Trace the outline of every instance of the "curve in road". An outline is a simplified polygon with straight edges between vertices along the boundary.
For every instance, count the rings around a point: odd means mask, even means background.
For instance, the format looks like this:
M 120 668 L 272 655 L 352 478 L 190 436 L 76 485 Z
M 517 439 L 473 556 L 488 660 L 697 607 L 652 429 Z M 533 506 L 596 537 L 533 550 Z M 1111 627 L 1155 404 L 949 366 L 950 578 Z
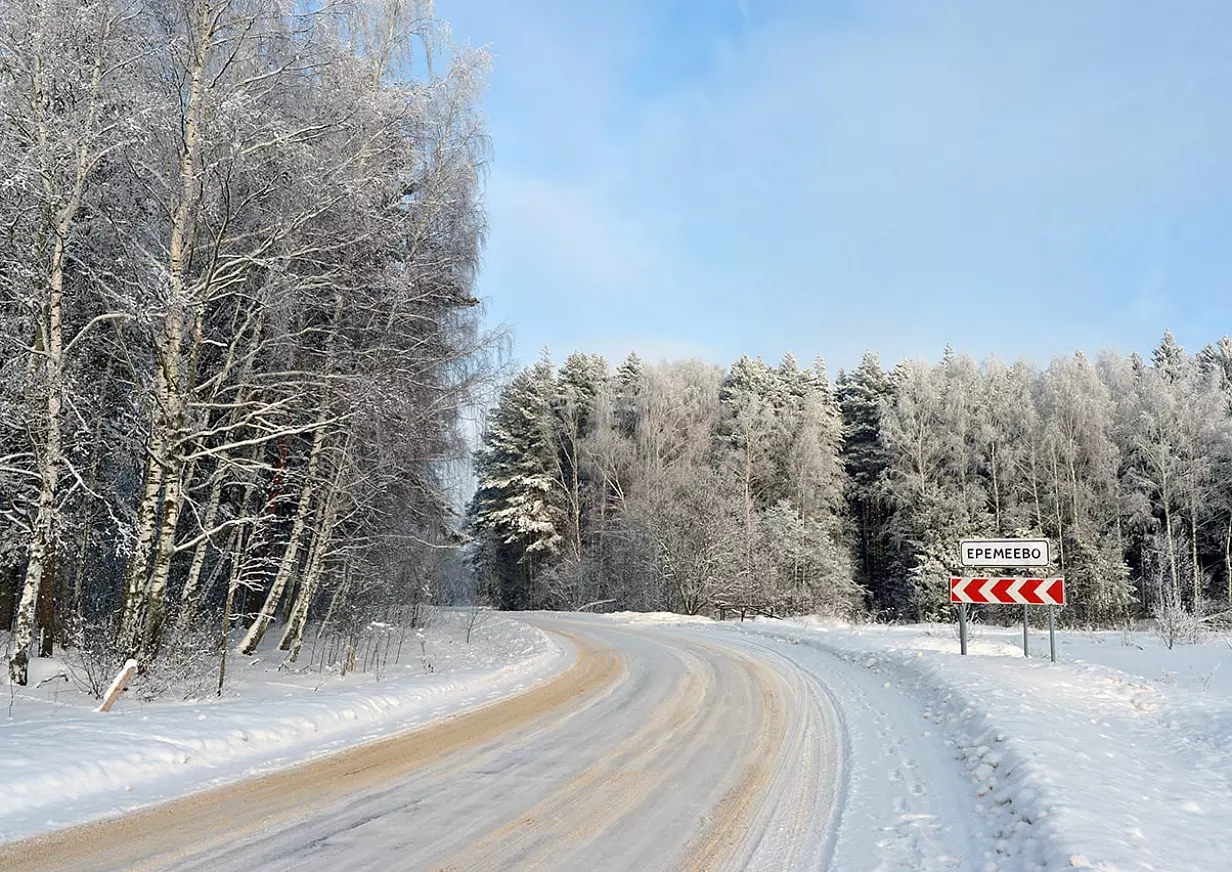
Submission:
M 964 868 L 975 845 L 955 820 L 965 812 L 957 770 L 932 760 L 930 774 L 944 782 L 939 804 L 917 792 L 911 805 L 878 806 L 886 791 L 871 782 L 866 765 L 853 777 L 852 754 L 869 754 L 867 733 L 894 720 L 868 704 L 878 694 L 836 658 L 734 633 L 620 625 L 594 618 L 535 615 L 532 622 L 566 639 L 577 651 L 576 662 L 561 675 L 524 693 L 421 729 L 246 782 L 196 794 L 140 812 L 0 848 L 0 868 L 23 872 L 52 869 L 231 870 L 403 869 L 412 870 L 688 870 L 867 868 Z

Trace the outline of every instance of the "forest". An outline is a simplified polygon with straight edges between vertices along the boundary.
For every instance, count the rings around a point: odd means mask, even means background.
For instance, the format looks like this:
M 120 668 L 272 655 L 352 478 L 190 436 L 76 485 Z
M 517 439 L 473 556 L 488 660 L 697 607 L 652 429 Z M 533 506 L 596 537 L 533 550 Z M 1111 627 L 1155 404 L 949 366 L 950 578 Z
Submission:
M 106 679 L 131 656 L 147 679 L 174 678 L 208 660 L 222 689 L 229 645 L 250 655 L 274 624 L 291 661 L 298 655 L 308 620 L 353 629 L 429 598 L 457 550 L 457 509 L 448 485 L 467 453 L 458 418 L 492 374 L 493 343 L 472 290 L 486 226 L 479 193 L 489 145 L 477 101 L 486 75 L 487 56 L 455 45 L 427 1 L 281 4 L 261 0 L 7 0 L 0 7 L 0 627 L 8 630 L 8 672 L 13 685 L 27 684 L 29 658 L 71 647 Z
M 487 594 L 506 608 L 675 610 L 688 613 L 785 615 L 811 613 L 890 620 L 947 619 L 949 576 L 962 574 L 957 547 L 961 538 L 1044 537 L 1052 541 L 1056 562 L 1045 571 L 1065 577 L 1069 602 L 1060 619 L 1075 626 L 1114 626 L 1137 618 L 1182 613 L 1200 621 L 1232 610 L 1232 339 L 1225 337 L 1191 355 L 1167 332 L 1147 360 L 1139 355 L 1059 356 L 1042 371 L 1027 361 L 976 360 L 947 347 L 937 363 L 908 359 L 886 370 L 874 353 L 830 382 L 821 359 L 804 369 L 791 354 L 775 367 L 746 355 L 726 369 L 692 360 L 649 365 L 632 354 L 612 372 L 604 358 L 576 352 L 557 369 L 546 354 L 512 380 L 491 414 L 477 460 L 479 487 L 470 509 L 473 560 Z
M 309 624 L 352 639 L 423 604 L 481 595 L 502 608 L 668 609 L 687 612 L 925 619 L 943 616 L 960 536 L 1044 536 L 1052 540 L 1071 595 L 1066 622 L 1103 625 L 1177 608 L 1201 617 L 1232 606 L 1232 341 L 1224 338 L 1191 355 L 1167 334 L 1150 357 L 1061 357 L 1044 369 L 946 352 L 937 364 L 909 360 L 886 370 L 875 355 L 831 380 L 823 364 L 742 358 L 727 369 L 693 360 L 658 364 L 573 353 L 558 368 L 546 355 L 507 381 L 488 417 L 474 461 L 478 487 L 468 509 L 458 492 L 473 454 L 465 422 L 499 378 L 503 334 L 486 326 L 475 286 L 486 230 L 481 188 L 490 150 L 479 103 L 489 58 L 455 43 L 427 0 L 282 5 L 255 0 L 7 0 L 0 8 L 0 612 L 11 684 L 27 684 L 30 658 L 71 648 L 101 677 L 134 657 L 148 682 L 167 681 L 209 661 L 222 691 L 229 650 L 250 656 L 273 627 L 290 662 L 298 656 Z

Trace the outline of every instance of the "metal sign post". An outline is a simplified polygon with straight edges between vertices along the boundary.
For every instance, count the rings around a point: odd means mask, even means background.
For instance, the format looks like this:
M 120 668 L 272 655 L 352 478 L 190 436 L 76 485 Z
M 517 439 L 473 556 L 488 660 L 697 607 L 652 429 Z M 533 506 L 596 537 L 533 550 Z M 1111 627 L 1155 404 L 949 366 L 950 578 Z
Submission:
M 1066 605 L 1065 583 L 1063 578 L 963 578 L 951 577 L 950 582 L 951 603 L 959 607 L 960 648 L 963 655 L 967 654 L 967 604 L 1019 604 L 1023 606 L 1023 646 L 1024 656 L 1029 656 L 1029 605 L 1048 605 L 1049 612 L 1050 655 L 1052 662 L 1056 662 L 1056 648 L 1054 607 Z

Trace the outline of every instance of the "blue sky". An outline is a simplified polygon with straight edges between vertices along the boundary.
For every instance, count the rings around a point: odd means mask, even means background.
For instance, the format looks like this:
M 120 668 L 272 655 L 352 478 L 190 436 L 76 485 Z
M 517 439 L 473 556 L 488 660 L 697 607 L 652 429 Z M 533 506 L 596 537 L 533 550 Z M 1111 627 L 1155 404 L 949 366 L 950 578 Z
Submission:
M 919 355 L 934 359 L 946 343 L 973 354 L 1046 361 L 1075 349 L 1149 350 L 1167 327 L 1193 350 L 1232 330 L 1232 4 L 1222 0 L 1101 0 L 854 2 L 811 0 L 436 0 L 457 41 L 487 47 L 494 58 L 484 105 L 494 146 L 486 194 L 491 231 L 480 287 L 491 319 L 514 328 L 517 358 L 530 362 L 546 344 L 558 361 L 575 348 L 619 358 L 632 349 L 651 358 L 691 356 L 728 364 L 742 353 L 826 358 L 832 372 L 855 365 L 864 349 L 877 350 L 886 363 Z

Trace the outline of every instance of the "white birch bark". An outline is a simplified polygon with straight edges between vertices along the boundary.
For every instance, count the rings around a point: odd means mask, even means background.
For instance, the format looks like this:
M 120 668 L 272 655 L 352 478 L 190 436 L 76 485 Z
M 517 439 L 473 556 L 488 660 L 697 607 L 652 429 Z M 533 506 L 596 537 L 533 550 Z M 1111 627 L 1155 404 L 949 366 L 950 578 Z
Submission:
M 52 596 L 53 580 L 44 577 L 55 564 L 55 532 L 59 478 L 63 462 L 62 421 L 64 386 L 63 295 L 69 237 L 82 205 L 89 172 L 97 159 L 96 144 L 101 86 L 104 69 L 104 54 L 110 33 L 110 23 L 104 24 L 92 66 L 84 126 L 74 149 L 71 187 L 52 227 L 52 247 L 46 278 L 46 300 L 39 327 L 45 395 L 46 419 L 39 460 L 39 494 L 33 534 L 28 553 L 27 573 L 17 612 L 9 668 L 11 682 L 20 685 L 27 684 L 29 651 L 33 638 L 39 594 Z M 50 100 L 37 58 L 33 98 L 36 108 L 36 126 L 43 162 L 41 169 L 44 196 L 49 204 L 61 199 L 54 180 L 54 168 L 46 163 L 50 158 L 50 121 L 46 113 Z
M 304 479 L 290 536 L 278 569 L 258 616 L 248 630 L 239 646 L 240 652 L 247 655 L 254 653 L 268 627 L 298 560 L 300 547 L 312 502 L 316 481 L 316 474 L 325 440 L 325 427 L 321 426 L 315 432 Z
M 144 611 L 144 597 L 148 576 L 150 553 L 154 540 L 157 508 L 163 482 L 163 468 L 160 457 L 163 452 L 161 433 L 155 430 L 151 433 L 146 449 L 147 455 L 142 496 L 136 512 L 136 539 L 126 568 L 125 581 L 125 594 L 119 626 L 118 642 L 125 651 L 135 651 L 138 628 Z
M 180 505 L 182 462 L 183 399 L 181 380 L 181 360 L 186 300 L 185 272 L 192 231 L 192 209 L 197 200 L 196 191 L 200 158 L 206 61 L 211 52 L 219 12 L 202 2 L 197 20 L 183 125 L 183 143 L 180 155 L 178 200 L 169 231 L 166 311 L 158 341 L 158 379 L 151 418 L 150 453 L 142 499 L 137 511 L 138 523 L 136 542 L 126 574 L 126 600 L 120 627 L 119 643 L 131 653 L 139 645 L 143 615 L 145 619 L 144 648 L 155 642 L 162 620 L 162 600 Z M 161 497 L 164 521 L 155 527 Z
M 279 650 L 289 651 L 291 663 L 296 660 L 301 647 L 308 614 L 324 565 L 325 557 L 330 547 L 336 515 L 336 485 L 331 485 L 326 500 L 322 520 L 316 532 L 307 568 L 293 606 L 283 635 L 279 643 Z
M 206 533 L 194 549 L 193 557 L 188 574 L 181 592 L 181 605 L 185 606 L 192 602 L 197 593 L 201 575 L 208 552 L 212 544 L 212 537 L 208 534 L 212 529 L 217 518 L 227 458 L 225 451 L 220 458 L 212 479 L 202 523 Z

